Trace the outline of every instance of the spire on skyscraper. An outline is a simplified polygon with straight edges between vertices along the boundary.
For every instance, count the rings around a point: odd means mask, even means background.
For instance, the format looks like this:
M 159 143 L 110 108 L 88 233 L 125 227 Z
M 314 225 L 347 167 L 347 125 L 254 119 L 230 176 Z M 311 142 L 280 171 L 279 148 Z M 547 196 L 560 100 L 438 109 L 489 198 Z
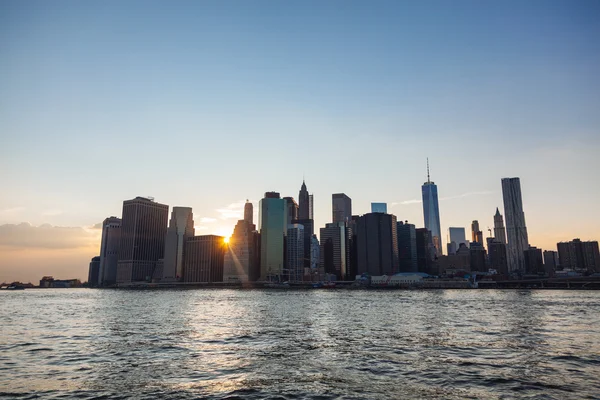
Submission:
M 495 217 L 500 216 L 502 215 L 499 213 L 499 211 L 498 206 L 496 212 Z
M 427 158 L 427 183 L 430 183 L 430 172 L 429 167 L 428 156 Z

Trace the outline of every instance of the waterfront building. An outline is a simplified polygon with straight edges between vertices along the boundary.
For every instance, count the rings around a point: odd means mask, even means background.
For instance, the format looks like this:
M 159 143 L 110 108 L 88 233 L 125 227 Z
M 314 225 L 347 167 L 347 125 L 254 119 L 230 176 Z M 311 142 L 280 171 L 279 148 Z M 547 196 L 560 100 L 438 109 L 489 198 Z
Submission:
M 546 250 L 543 253 L 544 264 L 546 271 L 553 271 L 553 272 L 557 270 L 559 266 L 559 260 L 558 253 L 559 252 Z
M 416 229 L 414 224 L 409 224 L 408 221 L 398 221 L 397 224 L 398 249 L 399 265 L 399 272 L 418 272 L 417 251 Z
M 499 241 L 493 238 L 488 244 L 488 252 L 490 264 L 490 268 L 496 270 L 500 274 L 508 274 L 508 264 L 507 259 L 506 244 Z
M 287 274 L 289 276 L 289 280 L 293 282 L 298 282 L 303 281 L 304 271 L 304 262 L 305 258 L 304 245 L 304 226 L 300 224 L 289 224 L 287 228 L 287 241 L 286 252 L 287 260 L 286 264 L 288 269 Z
M 96 287 L 98 286 L 98 282 L 100 265 L 101 258 L 100 256 L 96 256 L 91 259 L 90 265 L 89 263 L 88 280 L 88 286 L 91 287 Z
M 525 273 L 533 275 L 541 275 L 545 274 L 544 264 L 543 261 L 542 250 L 532 246 L 529 246 L 524 255 L 525 261 Z
M 335 223 L 328 223 L 325 227 L 320 229 L 320 258 L 319 265 L 327 274 L 335 274 L 338 280 L 342 280 L 349 279 L 348 270 L 348 266 L 350 255 L 350 237 L 351 233 L 348 228 L 346 222 L 339 222 Z
M 387 203 L 376 202 L 372 202 L 371 205 L 371 213 L 387 213 Z
M 352 203 L 350 198 L 346 194 L 342 193 L 337 193 L 332 195 L 332 223 L 344 222 L 346 223 L 350 221 L 352 217 Z
M 424 227 L 431 232 L 431 241 L 437 256 L 442 255 L 442 247 L 441 230 L 439 210 L 438 195 L 437 185 L 430 180 L 429 168 L 429 164 L 427 159 L 427 181 L 422 186 L 422 194 L 424 218 Z
M 299 204 L 298 219 L 310 219 L 310 210 L 309 208 L 310 198 L 304 179 L 299 192 Z
M 293 197 L 284 197 L 283 199 L 285 200 L 286 204 L 286 225 L 288 224 L 292 224 L 292 220 L 293 221 L 298 219 L 298 213 L 299 207 Z
M 223 281 L 224 263 L 224 259 L 226 248 L 224 237 L 215 235 L 202 235 L 188 238 L 185 244 L 184 275 L 184 282 L 189 283 L 214 283 Z
M 261 244 L 260 249 L 261 271 L 260 280 L 280 280 L 283 274 L 284 260 L 284 237 L 287 232 L 285 208 L 286 202 L 280 198 L 279 193 L 275 192 L 267 192 L 259 204 L 259 227 Z
M 357 237 L 357 274 L 367 273 L 371 275 L 390 275 L 399 272 L 398 257 L 397 226 L 396 216 L 390 214 L 378 213 L 370 213 L 359 217 L 356 223 Z
M 432 273 L 434 268 L 435 249 L 433 245 L 432 240 L 431 232 L 426 228 L 420 228 L 415 230 L 416 238 L 417 258 L 417 262 L 418 272 L 427 273 Z
M 472 242 L 469 247 L 470 257 L 470 263 L 471 271 L 482 272 L 487 272 L 488 270 L 486 263 L 486 252 L 484 247 L 482 243 L 478 242 Z
M 598 243 L 597 241 L 590 241 L 584 242 L 579 239 L 575 239 L 569 242 L 561 242 L 557 244 L 559 258 L 560 264 L 563 269 L 570 269 L 585 273 L 589 273 L 600 272 L 600 259 Z
M 150 280 L 154 273 L 156 261 L 164 257 L 165 235 L 166 235 L 169 206 L 155 202 L 152 198 L 137 197 L 131 200 L 127 200 L 123 202 L 121 233 L 117 266 L 117 284 Z
M 117 269 L 117 265 L 119 254 L 119 249 L 121 237 L 121 231 L 122 219 L 112 216 L 105 219 L 102 224 L 102 232 L 100 256 L 100 262 L 98 279 L 98 284 L 101 286 L 108 286 L 116 283 Z
M 253 204 L 247 199 L 245 204 L 244 207 L 244 219 L 248 224 L 252 225 L 254 224 L 253 219 Z
M 183 279 L 183 267 L 184 247 L 187 239 L 194 236 L 195 232 L 192 209 L 188 207 L 173 207 L 165 240 L 165 249 L 163 263 L 163 270 L 161 278 L 166 281 L 179 281 Z
M 255 226 L 246 219 L 238 221 L 230 238 L 226 246 L 226 251 L 224 256 L 223 281 L 228 282 L 245 283 L 257 280 L 260 274 L 259 255 L 259 236 Z
M 506 232 L 504 224 L 503 216 L 500 213 L 498 208 L 498 206 L 495 214 L 494 217 L 494 236 L 496 240 L 504 244 L 508 243 L 507 242 L 506 237 Z
M 528 237 L 523 208 L 520 182 L 520 178 L 502 178 L 501 182 L 502 184 L 503 200 L 506 218 L 507 244 L 507 254 L 509 273 L 525 270 L 525 252 L 529 246 Z

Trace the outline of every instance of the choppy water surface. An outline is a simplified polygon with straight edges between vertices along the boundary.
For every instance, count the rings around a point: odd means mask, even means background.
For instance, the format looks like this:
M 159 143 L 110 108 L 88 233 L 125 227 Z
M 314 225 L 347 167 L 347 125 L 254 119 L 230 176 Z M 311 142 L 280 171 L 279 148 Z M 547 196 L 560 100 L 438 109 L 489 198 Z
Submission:
M 273 398 L 284 399 L 307 398 L 387 398 L 600 398 L 600 291 L 497 291 L 487 290 L 405 291 L 334 291 L 188 290 L 136 291 L 58 289 L 0 292 L 0 394 L 12 398 Z

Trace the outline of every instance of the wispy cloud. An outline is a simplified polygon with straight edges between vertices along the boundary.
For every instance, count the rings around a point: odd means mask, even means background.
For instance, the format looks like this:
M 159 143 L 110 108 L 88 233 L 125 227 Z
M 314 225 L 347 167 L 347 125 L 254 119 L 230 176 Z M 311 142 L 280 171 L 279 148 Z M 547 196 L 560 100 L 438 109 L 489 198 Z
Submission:
M 204 217 L 200 218 L 200 223 L 210 223 L 215 222 L 218 220 L 215 218 L 207 217 Z
M 238 220 L 243 218 L 243 212 L 245 201 L 241 199 L 240 201 L 232 203 L 222 208 L 215 210 L 220 214 L 220 218 L 225 220 L 230 219 L 236 219 Z
M 56 216 L 62 214 L 63 214 L 63 212 L 62 210 L 54 209 L 49 209 L 51 210 L 46 210 L 41 213 L 41 215 L 46 216 Z
M 478 191 L 474 192 L 469 192 L 457 195 L 442 197 L 439 198 L 440 201 L 442 201 L 463 198 L 473 196 L 486 195 L 493 194 L 495 191 Z M 407 200 L 399 202 L 394 202 L 390 203 L 391 207 L 398 205 L 402 205 L 419 204 L 423 201 L 419 199 L 413 199 L 411 200 Z
M 13 208 L 9 208 L 1 210 L 0 209 L 0 214 L 7 215 L 11 214 L 15 214 L 19 212 L 24 210 L 24 207 L 11 207 Z

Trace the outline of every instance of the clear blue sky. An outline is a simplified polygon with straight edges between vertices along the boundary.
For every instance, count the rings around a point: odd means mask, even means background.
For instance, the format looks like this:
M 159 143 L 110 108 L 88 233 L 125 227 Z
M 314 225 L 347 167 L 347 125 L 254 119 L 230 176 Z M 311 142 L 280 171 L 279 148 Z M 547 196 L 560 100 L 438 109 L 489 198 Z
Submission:
M 502 210 L 500 177 L 521 176 L 526 218 L 532 244 L 552 250 L 555 242 L 575 238 L 600 239 L 600 177 L 600 1 L 371 1 L 213 1 L 124 1 L 0 1 L 0 281 L 9 277 L 25 254 L 39 254 L 18 270 L 31 268 L 34 280 L 49 261 L 81 276 L 99 244 L 65 244 L 61 251 L 33 241 L 20 243 L 2 224 L 28 223 L 81 228 L 82 235 L 108 215 L 120 215 L 122 201 L 137 195 L 153 195 L 160 203 L 193 207 L 199 234 L 232 232 L 240 200 L 249 198 L 257 202 L 265 191 L 274 190 L 297 197 L 303 175 L 316 201 L 316 226 L 323 226 L 331 217 L 331 193 L 344 192 L 351 196 L 356 214 L 368 212 L 370 201 L 387 201 L 391 213 L 422 226 L 420 186 L 426 178 L 425 157 L 431 158 L 432 178 L 439 187 L 442 233 L 450 226 L 468 226 L 477 218 L 483 227 L 492 226 L 496 205 Z

